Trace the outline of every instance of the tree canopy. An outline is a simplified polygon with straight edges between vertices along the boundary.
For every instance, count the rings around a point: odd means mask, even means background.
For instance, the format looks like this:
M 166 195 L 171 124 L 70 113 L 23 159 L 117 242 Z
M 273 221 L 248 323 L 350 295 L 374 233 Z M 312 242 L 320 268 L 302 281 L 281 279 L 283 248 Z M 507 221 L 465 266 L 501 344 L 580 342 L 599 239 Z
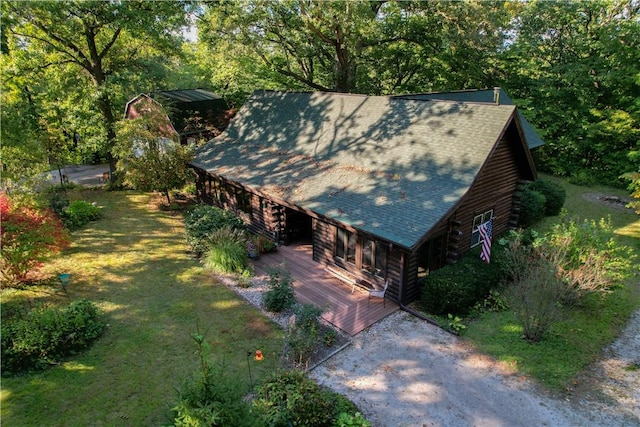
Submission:
M 6 41 L 3 45 L 3 84 L 10 94 L 2 100 L 8 103 L 10 132 L 3 132 L 3 144 L 19 149 L 29 143 L 17 129 L 26 127 L 35 140 L 48 140 L 58 153 L 71 139 L 77 144 L 80 136 L 96 152 L 104 152 L 114 172 L 116 164 L 111 152 L 116 139 L 115 124 L 121 111 L 123 97 L 128 97 L 143 73 L 149 83 L 162 76 L 161 69 L 173 52 L 179 51 L 181 40 L 180 30 L 184 25 L 188 4 L 183 2 L 152 2 L 139 0 L 120 2 L 90 1 L 2 2 L 3 27 Z M 30 113 L 15 117 L 25 110 Z
M 155 2 L 141 0 L 121 2 L 87 1 L 35 2 L 3 1 L 0 64 L 2 71 L 2 155 L 9 175 L 28 159 L 39 164 L 88 161 L 106 157 L 115 166 L 111 153 L 116 136 L 116 124 L 127 100 L 144 91 L 207 87 L 238 107 L 254 89 L 338 91 L 379 95 L 455 90 L 501 86 L 513 97 L 522 112 L 539 131 L 547 145 L 536 151 L 538 168 L 584 183 L 599 182 L 623 186 L 629 184 L 619 177 L 639 170 L 638 157 L 629 154 L 640 150 L 640 2 L 636 0 L 551 1 L 499 2 L 488 1 L 304 0 L 242 0 L 206 2 Z M 199 40 L 187 43 L 181 33 L 189 22 L 197 27 Z

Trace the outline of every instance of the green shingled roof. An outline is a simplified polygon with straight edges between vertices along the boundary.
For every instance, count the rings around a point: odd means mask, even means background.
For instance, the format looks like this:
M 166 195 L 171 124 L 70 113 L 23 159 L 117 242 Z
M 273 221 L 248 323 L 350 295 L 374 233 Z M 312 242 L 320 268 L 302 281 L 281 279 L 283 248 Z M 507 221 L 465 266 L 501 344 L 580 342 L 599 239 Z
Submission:
M 504 89 L 499 88 L 499 97 L 496 100 L 494 89 L 474 90 L 476 89 L 447 92 L 436 92 L 419 94 L 399 95 L 395 97 L 407 99 L 438 100 L 444 100 L 466 102 L 477 102 L 492 103 L 496 102 L 507 105 L 515 105 Z M 522 114 L 518 111 L 518 116 L 520 120 L 527 144 L 530 149 L 536 148 L 545 144 L 538 134 L 534 127 L 530 124 Z
M 290 93 L 261 91 L 253 94 L 221 136 L 199 147 L 193 165 L 247 186 L 408 248 L 413 246 L 454 206 L 467 191 L 512 117 L 515 107 L 508 105 L 412 100 L 389 97 L 326 93 Z

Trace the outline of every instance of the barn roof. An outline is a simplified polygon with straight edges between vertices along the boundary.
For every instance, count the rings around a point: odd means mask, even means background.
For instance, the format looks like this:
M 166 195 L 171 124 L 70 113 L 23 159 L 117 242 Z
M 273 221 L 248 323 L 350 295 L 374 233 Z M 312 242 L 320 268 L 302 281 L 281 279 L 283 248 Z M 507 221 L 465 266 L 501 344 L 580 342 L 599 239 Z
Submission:
M 251 96 L 223 134 L 198 148 L 193 165 L 261 192 L 408 248 L 414 246 L 461 198 L 469 189 L 480 169 L 514 117 L 515 107 L 510 105 L 413 100 L 391 97 L 328 93 L 294 93 L 259 91 Z
M 155 98 L 159 97 L 169 99 L 174 102 L 185 103 L 208 101 L 220 101 L 224 99 L 222 97 L 214 93 L 204 89 L 181 89 L 177 90 L 173 90 L 159 91 L 151 93 L 151 97 Z
M 408 99 L 437 100 L 444 100 L 466 102 L 471 102 L 498 103 L 506 105 L 515 105 L 504 89 L 499 88 L 499 97 L 495 99 L 494 89 L 490 89 L 478 90 L 474 89 L 448 92 L 437 92 L 418 94 L 398 95 L 397 97 Z M 520 111 L 517 112 L 528 147 L 531 149 L 539 147 L 545 144 L 538 134 L 535 129 L 526 119 Z

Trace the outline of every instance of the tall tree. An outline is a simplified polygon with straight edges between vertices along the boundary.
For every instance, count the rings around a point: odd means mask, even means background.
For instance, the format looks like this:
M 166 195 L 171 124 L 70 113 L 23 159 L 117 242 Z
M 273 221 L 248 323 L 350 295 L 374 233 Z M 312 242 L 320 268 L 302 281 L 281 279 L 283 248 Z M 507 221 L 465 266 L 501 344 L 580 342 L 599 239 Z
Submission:
M 116 140 L 115 124 L 117 112 L 123 106 L 114 104 L 114 88 L 119 81 L 148 67 L 149 63 L 141 60 L 151 55 L 153 51 L 166 53 L 179 48 L 181 39 L 179 30 L 184 26 L 187 3 L 181 1 L 163 2 L 151 2 L 138 0 L 121 2 L 91 1 L 38 2 L 2 2 L 2 12 L 8 27 L 9 55 L 17 55 L 23 52 L 32 53 L 41 58 L 41 64 L 23 72 L 34 72 L 47 68 L 63 70 L 75 69 L 77 74 L 88 78 L 92 89 L 90 98 L 101 118 L 104 135 L 103 139 L 111 171 L 115 173 L 116 161 L 111 152 Z M 82 84 L 83 79 L 78 77 L 78 82 Z M 77 90 L 68 86 L 67 90 Z
M 508 70 L 506 79 L 513 95 L 526 101 L 526 107 L 535 113 L 528 118 L 542 131 L 547 143 L 540 153 L 541 165 L 553 173 L 572 176 L 584 182 L 592 180 L 621 185 L 619 175 L 636 169 L 627 154 L 631 151 L 639 149 L 640 136 L 640 5 L 637 1 L 602 0 L 596 1 L 561 2 L 535 1 L 526 3 L 518 16 L 514 41 L 505 53 L 504 60 Z
M 503 42 L 508 13 L 501 3 L 469 2 L 462 4 L 446 2 L 339 0 L 335 1 L 291 0 L 276 2 L 253 0 L 209 3 L 200 25 L 200 33 L 207 44 L 215 44 L 222 40 L 233 40 L 242 45 L 251 48 L 255 55 L 271 69 L 284 77 L 283 86 L 290 88 L 302 87 L 325 91 L 371 93 L 376 94 L 447 88 L 458 89 L 492 80 L 490 62 Z M 460 77 L 454 81 L 445 77 L 453 75 Z M 464 61 L 471 54 L 473 61 Z

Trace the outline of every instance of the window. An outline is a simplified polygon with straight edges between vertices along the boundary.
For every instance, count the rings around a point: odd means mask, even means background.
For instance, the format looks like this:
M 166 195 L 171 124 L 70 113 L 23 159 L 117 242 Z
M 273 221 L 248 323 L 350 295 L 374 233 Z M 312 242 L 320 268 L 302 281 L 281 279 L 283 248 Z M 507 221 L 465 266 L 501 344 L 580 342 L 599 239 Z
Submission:
M 252 197 L 252 193 L 241 188 L 236 188 L 235 191 L 236 201 L 236 205 L 237 209 L 242 211 L 248 214 L 252 214 L 252 203 L 251 205 Z
M 361 260 L 361 268 L 371 274 L 384 278 L 386 275 L 386 270 L 387 254 L 386 245 L 381 242 L 376 241 L 365 238 L 363 238 Z
M 481 243 L 480 236 L 478 229 L 479 226 L 484 223 L 493 218 L 493 210 L 490 210 L 475 216 L 474 218 L 472 231 L 471 242 L 471 247 L 474 247 Z
M 335 256 L 367 272 L 367 273 L 381 277 L 386 277 L 387 269 L 387 244 L 366 238 L 358 239 L 355 234 L 342 228 L 337 228 L 336 239 Z
M 335 256 L 344 260 L 354 265 L 356 261 L 356 247 L 357 243 L 355 234 L 351 232 L 341 228 L 337 228 L 336 239 L 336 245 Z

